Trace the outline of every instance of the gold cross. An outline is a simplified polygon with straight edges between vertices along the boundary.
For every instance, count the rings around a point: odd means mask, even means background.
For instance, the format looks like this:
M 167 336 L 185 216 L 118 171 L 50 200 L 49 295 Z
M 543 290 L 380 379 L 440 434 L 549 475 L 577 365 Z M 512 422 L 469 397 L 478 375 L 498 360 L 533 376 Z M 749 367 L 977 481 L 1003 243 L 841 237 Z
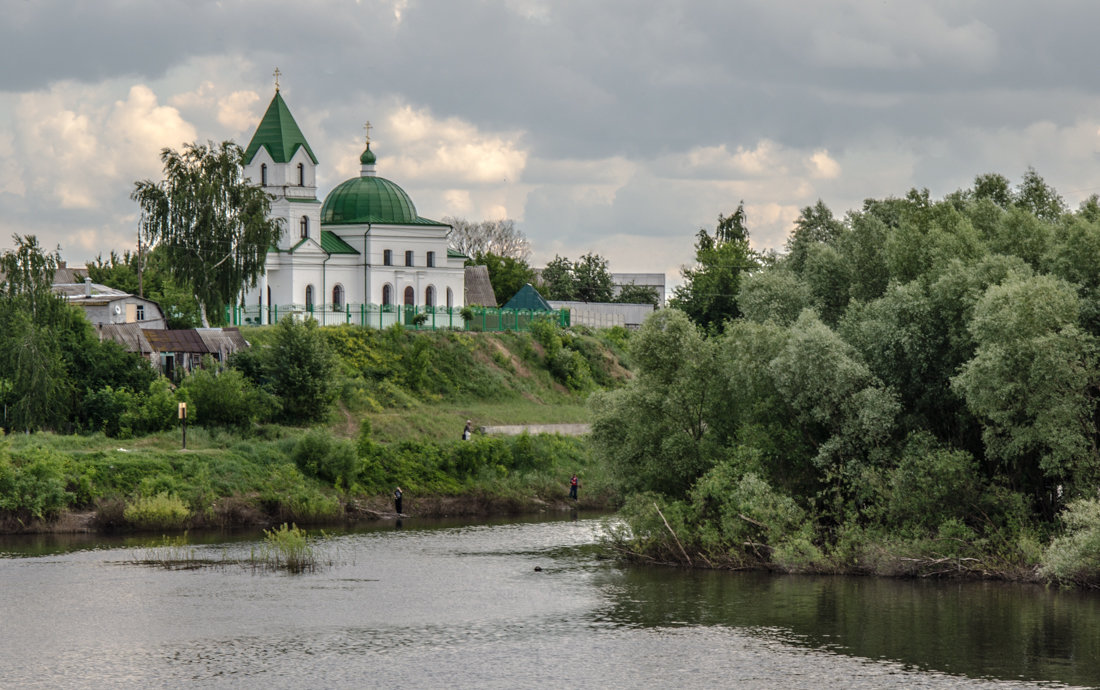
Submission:
M 369 146 L 370 140 L 370 130 L 372 126 L 369 120 L 365 123 L 364 128 L 367 132 L 366 137 L 366 142 Z
M 275 78 L 275 86 L 277 93 L 279 90 L 279 77 L 281 73 L 277 66 L 272 74 Z

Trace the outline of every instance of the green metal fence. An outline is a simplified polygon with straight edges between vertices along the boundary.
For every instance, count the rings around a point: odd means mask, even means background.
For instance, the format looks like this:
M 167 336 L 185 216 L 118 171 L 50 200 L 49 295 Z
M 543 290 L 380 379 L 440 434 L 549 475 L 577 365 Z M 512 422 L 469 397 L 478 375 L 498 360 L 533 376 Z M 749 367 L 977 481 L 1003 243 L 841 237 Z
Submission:
M 323 325 L 353 324 L 372 328 L 385 328 L 397 323 L 416 330 L 432 330 L 451 329 L 477 331 L 527 331 L 534 320 L 548 317 L 562 327 L 570 326 L 570 311 L 566 309 L 547 311 L 474 306 L 468 308 L 469 320 L 464 319 L 462 308 L 433 307 L 406 305 L 347 304 L 341 306 L 290 304 L 289 305 L 241 306 L 225 308 L 226 323 L 235 326 L 273 324 L 284 318 L 313 318 Z

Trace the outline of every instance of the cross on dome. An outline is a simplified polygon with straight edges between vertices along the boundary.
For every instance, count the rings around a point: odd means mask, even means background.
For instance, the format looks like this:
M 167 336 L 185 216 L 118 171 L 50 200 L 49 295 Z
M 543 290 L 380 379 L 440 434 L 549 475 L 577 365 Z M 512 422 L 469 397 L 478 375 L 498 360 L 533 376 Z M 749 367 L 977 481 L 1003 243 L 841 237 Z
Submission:
M 276 67 L 272 75 L 275 77 L 275 86 L 277 93 L 280 89 L 279 80 L 281 73 L 278 67 Z

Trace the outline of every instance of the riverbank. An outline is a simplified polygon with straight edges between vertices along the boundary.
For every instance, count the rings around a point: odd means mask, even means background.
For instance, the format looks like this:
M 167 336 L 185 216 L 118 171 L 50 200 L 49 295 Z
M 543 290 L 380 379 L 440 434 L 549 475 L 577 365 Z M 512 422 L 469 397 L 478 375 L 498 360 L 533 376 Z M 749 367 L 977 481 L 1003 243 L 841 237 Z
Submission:
M 394 443 L 375 442 L 366 423 L 354 439 L 339 437 L 330 430 L 269 426 L 255 428 L 248 436 L 203 428 L 189 432 L 188 450 L 179 449 L 175 435 L 161 434 L 123 442 L 102 436 L 14 435 L 0 440 L 0 532 L 160 531 L 265 526 L 293 522 L 301 526 L 328 525 L 393 516 L 392 491 L 399 485 L 405 493 L 405 514 L 424 517 L 499 516 L 579 509 L 613 510 L 619 500 L 610 480 L 591 456 L 586 438 L 544 434 L 493 437 L 477 435 L 470 441 L 406 440 Z M 582 478 L 581 500 L 574 503 L 567 498 L 569 477 L 576 471 Z

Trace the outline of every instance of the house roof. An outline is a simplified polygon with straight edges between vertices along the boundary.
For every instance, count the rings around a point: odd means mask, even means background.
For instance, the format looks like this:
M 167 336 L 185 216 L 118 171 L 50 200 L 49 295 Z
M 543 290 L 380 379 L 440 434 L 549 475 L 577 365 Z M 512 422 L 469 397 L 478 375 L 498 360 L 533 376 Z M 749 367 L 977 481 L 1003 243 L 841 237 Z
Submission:
M 519 309 L 537 311 L 553 311 L 552 307 L 530 283 L 526 283 L 502 308 L 509 309 Z
M 250 346 L 241 334 L 239 328 L 233 327 L 225 328 L 203 328 L 195 329 L 201 339 L 211 352 L 230 354 Z
M 128 323 L 124 324 L 101 324 L 95 325 L 100 341 L 109 340 L 117 343 L 129 352 L 147 355 L 154 352 L 139 323 Z
M 359 252 L 337 235 L 331 231 L 321 230 L 321 245 L 324 250 L 330 254 L 359 254 Z
M 167 330 L 159 330 L 143 329 L 142 332 L 154 352 L 181 352 L 203 354 L 209 354 L 218 350 L 211 350 L 196 329 Z
M 277 90 L 264 115 L 244 154 L 244 163 L 249 165 L 261 147 L 266 148 L 275 163 L 288 163 L 299 148 L 304 148 L 311 161 L 316 165 L 317 159 L 289 110 L 279 91 Z
M 466 266 L 464 279 L 465 289 L 465 298 L 464 303 L 468 305 L 477 305 L 493 307 L 497 305 L 496 298 L 491 283 L 487 267 L 483 265 L 476 266 Z

